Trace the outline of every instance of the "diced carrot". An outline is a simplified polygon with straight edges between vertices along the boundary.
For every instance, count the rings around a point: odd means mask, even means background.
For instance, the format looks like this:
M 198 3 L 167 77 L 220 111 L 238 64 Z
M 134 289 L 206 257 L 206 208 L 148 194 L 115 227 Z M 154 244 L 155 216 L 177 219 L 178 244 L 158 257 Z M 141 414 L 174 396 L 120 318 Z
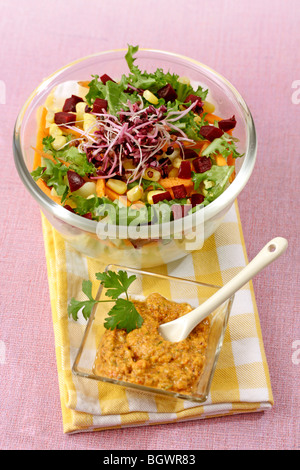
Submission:
M 235 160 L 232 155 L 231 153 L 227 158 L 227 162 L 228 166 L 235 166 Z M 236 174 L 235 170 L 234 170 L 229 179 L 229 182 L 232 183 L 232 182 L 235 178 Z
M 192 149 L 200 149 L 201 151 L 201 152 L 205 150 L 210 144 L 210 142 L 206 140 L 200 140 L 193 143 L 187 142 L 185 143 L 185 147 Z
M 215 156 L 216 164 L 219 166 L 226 166 L 227 164 L 227 162 L 225 158 L 220 154 L 216 154 Z
M 165 152 L 166 152 L 169 146 L 169 144 L 167 143 L 162 147 L 162 151 Z
M 98 179 L 96 183 L 96 192 L 97 196 L 101 198 L 105 196 L 105 183 L 104 179 Z
M 231 153 L 229 156 L 228 154 L 227 161 L 228 165 L 231 166 L 235 166 L 235 160 L 232 155 Z
M 35 153 L 34 157 L 33 170 L 34 170 L 41 165 L 41 154 L 43 150 L 43 138 L 48 136 L 49 134 L 49 130 L 44 126 L 46 126 L 46 122 L 47 110 L 45 107 L 42 107 L 38 109 L 38 114 L 37 118 L 40 123 L 37 135 L 37 139 Z
M 90 81 L 78 81 L 78 83 L 80 86 L 88 88 L 88 83 L 89 85 Z
M 113 201 L 117 199 L 125 205 L 130 207 L 131 203 L 127 198 L 126 196 L 122 195 L 120 195 L 106 186 L 105 189 L 105 194 L 107 197 Z
M 222 120 L 222 118 L 218 116 L 211 113 L 207 113 L 205 117 L 205 120 L 209 122 L 210 124 L 214 124 L 215 121 L 219 121 L 218 122 Z M 228 130 L 230 131 L 227 131 L 227 134 L 232 135 L 232 130 Z
M 218 116 L 211 113 L 207 113 L 205 116 L 205 120 L 209 122 L 210 124 L 214 124 L 215 121 L 219 121 L 223 119 L 222 118 Z
M 186 189 L 188 194 L 193 190 L 194 186 L 193 181 L 190 179 L 184 179 L 176 177 L 170 177 L 166 178 L 162 178 L 159 180 L 159 184 L 166 190 L 170 190 L 173 186 L 184 185 Z

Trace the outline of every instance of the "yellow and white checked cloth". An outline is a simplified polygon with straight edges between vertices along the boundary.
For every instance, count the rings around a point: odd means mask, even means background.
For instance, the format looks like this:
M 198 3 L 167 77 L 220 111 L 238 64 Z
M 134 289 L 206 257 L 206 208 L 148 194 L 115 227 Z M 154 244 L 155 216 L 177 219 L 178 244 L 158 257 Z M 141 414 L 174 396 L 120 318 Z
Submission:
M 248 284 L 236 294 L 217 367 L 214 376 L 208 401 L 200 405 L 180 399 L 153 396 L 114 385 L 74 376 L 71 370 L 85 327 L 84 322 L 75 322 L 67 317 L 67 301 L 72 297 L 79 298 L 83 279 L 90 279 L 96 292 L 100 282 L 95 280 L 95 272 L 103 271 L 105 266 L 80 254 L 66 244 L 60 235 L 54 230 L 44 216 L 42 217 L 55 339 L 56 354 L 63 420 L 63 431 L 67 433 L 94 431 L 131 426 L 151 425 L 265 410 L 271 409 L 273 404 L 272 392 L 252 283 Z M 231 209 L 216 233 L 207 240 L 202 250 L 191 254 L 180 261 L 154 268 L 153 271 L 179 277 L 185 277 L 206 283 L 222 286 L 248 262 L 239 215 L 237 202 Z

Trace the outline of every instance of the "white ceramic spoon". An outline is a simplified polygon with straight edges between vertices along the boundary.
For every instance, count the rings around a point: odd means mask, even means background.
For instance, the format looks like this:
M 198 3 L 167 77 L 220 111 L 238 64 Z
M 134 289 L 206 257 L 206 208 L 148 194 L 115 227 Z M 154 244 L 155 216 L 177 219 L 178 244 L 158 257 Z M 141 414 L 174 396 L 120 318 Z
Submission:
M 277 237 L 269 242 L 265 246 L 249 264 L 233 278 L 202 304 L 198 307 L 187 314 L 173 321 L 160 325 L 159 332 L 166 340 L 173 342 L 178 342 L 185 339 L 194 328 L 198 324 L 242 287 L 264 268 L 278 258 L 286 249 L 288 245 L 287 240 L 281 237 Z

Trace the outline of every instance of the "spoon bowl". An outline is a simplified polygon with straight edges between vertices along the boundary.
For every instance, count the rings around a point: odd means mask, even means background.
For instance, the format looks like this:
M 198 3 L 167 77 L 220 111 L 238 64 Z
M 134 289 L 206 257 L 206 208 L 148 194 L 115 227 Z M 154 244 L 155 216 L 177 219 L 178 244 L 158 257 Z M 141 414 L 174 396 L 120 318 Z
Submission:
M 248 282 L 263 269 L 274 261 L 287 249 L 288 243 L 286 239 L 281 237 L 276 237 L 269 242 L 265 246 L 247 266 L 246 266 L 234 277 L 217 292 L 198 307 L 187 314 L 170 322 L 160 325 L 159 332 L 164 339 L 173 342 L 178 342 L 184 340 L 194 328 L 217 308 Z

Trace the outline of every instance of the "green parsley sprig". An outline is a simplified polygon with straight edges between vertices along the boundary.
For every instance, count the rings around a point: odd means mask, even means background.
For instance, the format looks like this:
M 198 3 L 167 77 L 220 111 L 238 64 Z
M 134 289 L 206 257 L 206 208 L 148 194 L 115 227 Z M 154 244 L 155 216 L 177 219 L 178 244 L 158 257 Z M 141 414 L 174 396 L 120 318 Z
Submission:
M 82 290 L 88 299 L 83 301 L 79 301 L 74 298 L 72 298 L 68 307 L 68 314 L 77 322 L 80 309 L 85 319 L 89 318 L 95 304 L 103 302 L 114 302 L 114 306 L 109 311 L 104 323 L 104 327 L 111 330 L 116 329 L 126 329 L 127 333 L 137 328 L 141 327 L 143 323 L 143 319 L 136 309 L 134 304 L 129 300 L 128 289 L 137 277 L 134 275 L 128 276 L 127 272 L 121 270 L 117 272 L 111 271 L 100 273 L 96 273 L 96 277 L 107 290 L 105 294 L 108 300 L 97 300 L 93 298 L 92 291 L 92 282 L 89 280 L 84 280 L 82 284 Z M 120 297 L 122 294 L 126 298 Z

